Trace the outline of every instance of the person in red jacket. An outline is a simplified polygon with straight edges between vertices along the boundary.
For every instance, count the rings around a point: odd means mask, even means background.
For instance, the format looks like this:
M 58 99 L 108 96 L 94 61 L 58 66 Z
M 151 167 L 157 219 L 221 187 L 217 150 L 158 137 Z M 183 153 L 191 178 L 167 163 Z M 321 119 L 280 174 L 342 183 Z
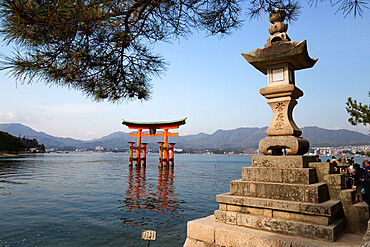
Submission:
M 362 163 L 362 168 L 364 168 L 365 169 L 368 165 L 369 167 L 369 162 L 368 161 L 366 157 Z

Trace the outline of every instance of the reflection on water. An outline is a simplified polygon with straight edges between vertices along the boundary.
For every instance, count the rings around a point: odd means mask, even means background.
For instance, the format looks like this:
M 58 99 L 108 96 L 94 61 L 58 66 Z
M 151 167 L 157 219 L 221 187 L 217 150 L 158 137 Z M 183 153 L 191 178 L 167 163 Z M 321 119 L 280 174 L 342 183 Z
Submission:
M 158 167 L 158 176 L 157 183 L 147 183 L 146 178 L 146 166 L 134 166 L 136 167 L 129 166 L 128 175 L 128 186 L 126 192 L 126 198 L 120 201 L 121 204 L 120 209 L 128 214 L 128 216 L 132 213 L 141 213 L 145 210 L 149 210 L 157 213 L 168 214 L 176 213 L 177 211 L 181 209 L 179 200 L 176 197 L 174 182 L 174 166 L 168 166 Z M 153 219 L 146 217 L 124 217 L 121 219 L 124 224 L 132 226 L 144 226 L 148 221 L 152 221 Z
M 157 240 L 150 245 L 165 247 L 182 246 L 186 238 L 186 225 L 188 221 L 210 215 L 218 206 L 214 195 L 229 192 L 229 180 L 240 179 L 242 167 L 251 166 L 251 157 L 235 155 L 177 155 L 175 168 L 168 167 L 158 168 L 158 154 L 148 154 L 146 167 L 128 167 L 128 154 L 89 153 L 51 154 L 26 155 L 21 159 L 12 159 L 0 160 L 0 246 L 127 246 L 144 247 L 148 242 L 141 240 L 141 230 L 146 229 L 157 230 Z
M 179 206 L 179 202 L 176 198 L 175 189 L 173 184 L 174 176 L 174 167 L 173 165 L 171 166 L 164 166 L 158 168 L 158 187 L 157 185 L 158 190 L 157 190 L 159 201 L 159 205 L 158 212 L 165 213 L 171 213 L 176 212 Z

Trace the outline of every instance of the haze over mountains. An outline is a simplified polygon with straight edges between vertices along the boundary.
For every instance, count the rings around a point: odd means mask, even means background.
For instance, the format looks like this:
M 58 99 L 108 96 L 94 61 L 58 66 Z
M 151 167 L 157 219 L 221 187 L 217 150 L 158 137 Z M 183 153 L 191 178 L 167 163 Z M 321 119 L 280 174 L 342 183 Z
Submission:
M 170 142 L 176 142 L 176 148 L 187 149 L 191 148 L 196 149 L 234 149 L 257 148 L 259 140 L 266 137 L 265 131 L 268 127 L 258 128 L 250 128 L 246 127 L 229 130 L 218 130 L 212 134 L 198 133 L 200 134 L 175 137 L 170 137 Z M 108 149 L 128 149 L 127 141 L 136 141 L 136 138 L 129 137 L 127 132 L 115 132 L 102 138 L 85 141 L 68 138 L 55 137 L 42 132 L 37 132 L 31 128 L 18 123 L 11 123 L 9 124 L 0 124 L 0 131 L 8 132 L 10 135 L 37 139 L 39 143 L 43 143 L 47 149 L 56 148 L 72 147 L 78 149 L 93 149 L 98 146 L 101 146 Z M 301 128 L 303 133 L 302 137 L 310 141 L 311 146 L 332 146 L 355 145 L 370 144 L 370 136 L 357 132 L 343 129 L 339 130 L 329 130 L 313 126 Z M 157 148 L 157 142 L 162 141 L 162 138 L 144 138 L 143 142 L 148 142 L 148 148 Z

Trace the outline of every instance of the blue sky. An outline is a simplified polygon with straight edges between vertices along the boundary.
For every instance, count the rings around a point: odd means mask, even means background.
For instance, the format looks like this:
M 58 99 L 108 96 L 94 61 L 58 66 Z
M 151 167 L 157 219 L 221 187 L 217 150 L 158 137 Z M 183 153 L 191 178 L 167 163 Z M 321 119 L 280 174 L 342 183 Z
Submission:
M 271 125 L 272 112 L 264 97 L 259 94 L 259 89 L 267 86 L 267 77 L 248 64 L 241 54 L 264 46 L 269 35 L 267 29 L 270 24 L 267 16 L 259 20 L 246 20 L 242 28 L 223 38 L 207 37 L 205 33 L 194 33 L 185 39 L 174 40 L 172 44 L 160 43 L 155 48 L 169 63 L 168 71 L 161 79 L 153 78 L 153 92 L 151 100 L 145 102 L 131 101 L 115 104 L 104 102 L 97 103 L 88 99 L 80 92 L 60 87 L 46 85 L 40 82 L 29 85 L 17 83 L 4 72 L 0 72 L 0 123 L 21 123 L 38 131 L 42 131 L 52 135 L 87 140 L 101 137 L 115 131 L 130 131 L 121 125 L 122 119 L 141 121 L 173 120 L 188 117 L 187 124 L 179 129 L 180 135 L 195 134 L 200 132 L 212 133 L 218 129 L 232 129 L 240 127 L 261 127 Z M 348 95 L 364 103 L 369 104 L 368 92 L 370 88 L 370 35 L 369 31 L 370 11 L 366 10 L 363 18 L 350 16 L 345 17 L 323 2 L 316 8 L 304 7 L 298 21 L 289 25 L 288 34 L 291 39 L 299 42 L 306 39 L 310 56 L 319 59 L 313 68 L 296 72 L 296 85 L 304 92 L 293 112 L 294 120 L 299 127 L 314 126 L 330 129 L 349 129 L 369 134 L 369 127 L 361 126 L 352 126 L 347 122 L 348 116 L 345 108 Z M 2 52 L 9 52 L 11 47 L 1 46 Z

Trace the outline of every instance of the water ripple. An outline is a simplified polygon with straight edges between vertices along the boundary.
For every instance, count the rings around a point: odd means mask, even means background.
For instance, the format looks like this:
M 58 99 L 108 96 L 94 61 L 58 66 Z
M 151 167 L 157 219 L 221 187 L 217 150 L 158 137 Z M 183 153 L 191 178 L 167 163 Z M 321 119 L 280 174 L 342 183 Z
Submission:
M 213 213 L 217 206 L 214 195 L 229 191 L 229 180 L 241 178 L 241 167 L 250 165 L 250 156 L 242 156 L 177 155 L 174 168 L 158 168 L 158 154 L 148 154 L 147 167 L 128 167 L 127 154 L 109 154 L 89 153 L 87 154 L 49 154 L 27 155 L 21 159 L 0 160 L 0 246 L 109 246 L 146 246 L 146 242 L 139 239 L 143 228 L 157 231 L 156 246 L 170 247 L 182 245 L 186 237 L 186 222 L 193 219 L 203 217 Z

